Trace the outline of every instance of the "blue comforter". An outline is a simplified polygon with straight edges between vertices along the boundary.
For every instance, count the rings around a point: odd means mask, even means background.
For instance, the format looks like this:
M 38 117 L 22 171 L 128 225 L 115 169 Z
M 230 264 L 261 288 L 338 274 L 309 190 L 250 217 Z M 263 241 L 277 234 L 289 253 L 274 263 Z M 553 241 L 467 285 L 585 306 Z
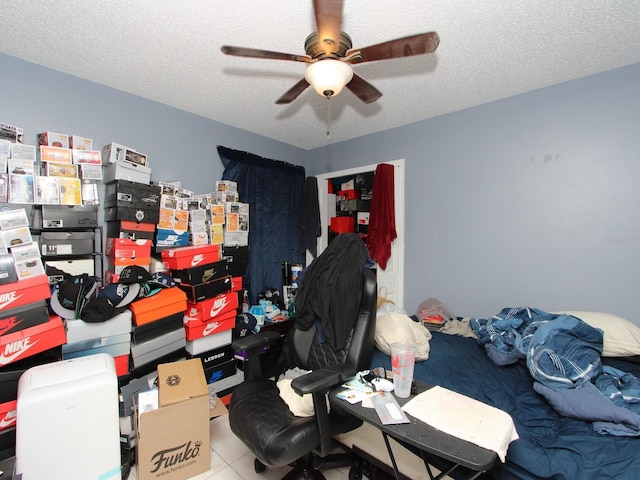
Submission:
M 532 379 L 523 361 L 502 367 L 496 366 L 475 339 L 433 332 L 428 360 L 416 363 L 414 376 L 418 380 L 450 389 L 501 409 L 511 415 L 516 426 L 520 439 L 511 443 L 505 464 L 498 463 L 481 478 L 500 480 L 541 478 L 545 479 L 588 480 L 604 479 L 635 480 L 640 470 L 640 438 L 603 435 L 595 433 L 591 423 L 561 415 L 539 394 L 532 388 Z M 640 377 L 640 365 L 619 359 L 603 358 L 603 364 Z M 375 349 L 371 364 L 372 368 L 380 366 L 390 369 L 390 357 Z

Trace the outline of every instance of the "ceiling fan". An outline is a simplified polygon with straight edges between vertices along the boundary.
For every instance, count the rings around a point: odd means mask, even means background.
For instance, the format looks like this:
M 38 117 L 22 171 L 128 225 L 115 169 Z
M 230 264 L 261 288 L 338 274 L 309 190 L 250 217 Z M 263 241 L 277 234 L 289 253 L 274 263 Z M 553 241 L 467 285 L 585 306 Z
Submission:
M 225 54 L 244 57 L 302 62 L 308 64 L 304 77 L 277 100 L 275 104 L 288 104 L 298 97 L 311 84 L 317 92 L 329 99 L 338 94 L 345 86 L 364 103 L 373 103 L 381 97 L 382 93 L 352 70 L 351 65 L 360 63 L 433 53 L 439 45 L 439 37 L 436 31 L 409 36 L 353 50 L 351 38 L 342 31 L 343 0 L 313 0 L 313 6 L 317 31 L 309 35 L 305 42 L 306 55 L 289 54 L 258 49 L 223 45 L 220 50 Z

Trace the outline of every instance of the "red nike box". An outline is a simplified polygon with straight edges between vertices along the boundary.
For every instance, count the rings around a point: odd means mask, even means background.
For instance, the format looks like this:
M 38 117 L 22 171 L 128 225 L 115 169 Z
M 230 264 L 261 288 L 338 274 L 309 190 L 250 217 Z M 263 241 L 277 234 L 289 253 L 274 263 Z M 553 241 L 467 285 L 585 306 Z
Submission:
M 13 400 L 5 403 L 0 403 L 0 431 L 7 428 L 12 427 L 16 425 L 17 411 L 17 400 Z
M 144 239 L 134 240 L 127 238 L 107 238 L 105 254 L 111 257 L 142 258 L 149 258 L 151 255 L 151 251 L 153 242 L 149 239 Z
M 237 294 L 233 292 L 229 292 L 215 297 L 198 302 L 187 301 L 187 307 L 185 315 L 189 319 L 194 319 L 203 322 L 207 322 L 231 311 L 235 311 L 238 307 L 238 298 Z
M 35 326 L 45 323 L 49 321 L 49 313 L 46 302 L 42 300 L 34 303 L 0 311 L 0 336 L 6 335 Z
M 191 268 L 201 265 L 214 263 L 222 259 L 219 245 L 205 244 L 207 245 L 197 245 L 175 248 L 162 251 L 161 256 L 165 268 L 172 270 L 179 270 Z
M 236 277 L 232 277 L 232 291 L 237 292 L 243 290 L 243 277 L 241 276 L 234 276 Z
M 185 332 L 186 340 L 190 341 L 194 340 L 229 330 L 235 326 L 236 312 L 234 311 L 224 314 L 223 314 L 207 322 L 201 322 L 200 320 L 191 318 L 185 317 Z
M 47 275 L 38 275 L 27 279 L 8 284 L 0 285 L 0 311 L 7 309 L 14 308 L 39 301 L 49 299 L 51 295 L 49 281 Z
M 22 330 L 6 335 L 0 336 L 0 367 L 66 343 L 66 335 L 62 319 L 58 316 L 52 315 L 47 323 L 42 324 Z

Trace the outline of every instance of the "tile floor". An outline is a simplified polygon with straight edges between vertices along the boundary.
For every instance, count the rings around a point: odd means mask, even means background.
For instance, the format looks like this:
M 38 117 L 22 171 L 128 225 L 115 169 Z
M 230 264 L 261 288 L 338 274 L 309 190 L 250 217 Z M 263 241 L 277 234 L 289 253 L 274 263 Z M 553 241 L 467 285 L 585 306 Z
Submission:
M 222 415 L 210 421 L 211 443 L 211 469 L 190 479 L 193 480 L 273 480 L 280 479 L 289 471 L 291 467 L 273 468 L 268 468 L 262 474 L 256 474 L 254 470 L 254 456 L 231 431 L 228 422 L 228 415 Z M 327 480 L 348 480 L 348 469 L 336 469 L 323 472 Z M 135 466 L 126 480 L 137 480 L 137 476 Z

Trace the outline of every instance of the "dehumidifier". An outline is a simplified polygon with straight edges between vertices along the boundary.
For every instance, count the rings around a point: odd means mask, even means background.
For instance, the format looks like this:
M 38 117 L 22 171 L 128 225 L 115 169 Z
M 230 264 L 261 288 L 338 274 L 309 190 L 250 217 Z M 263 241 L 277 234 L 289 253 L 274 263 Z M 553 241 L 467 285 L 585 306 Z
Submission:
M 24 372 L 18 381 L 16 432 L 16 459 L 15 474 L 22 474 L 22 480 L 72 480 L 108 480 L 121 479 L 121 469 L 118 390 L 117 377 L 113 358 L 105 353 L 35 366 Z

